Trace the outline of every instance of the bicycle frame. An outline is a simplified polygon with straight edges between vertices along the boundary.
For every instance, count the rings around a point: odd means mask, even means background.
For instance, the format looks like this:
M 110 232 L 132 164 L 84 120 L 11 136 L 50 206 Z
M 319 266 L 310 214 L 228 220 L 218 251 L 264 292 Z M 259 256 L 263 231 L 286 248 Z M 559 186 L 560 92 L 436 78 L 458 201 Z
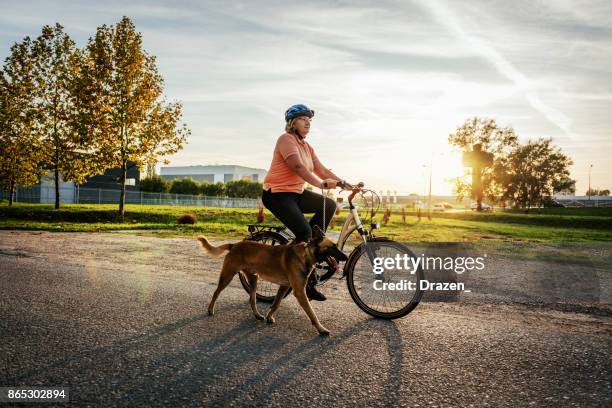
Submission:
M 349 236 L 356 230 L 357 230 L 364 243 L 367 243 L 368 233 L 364 227 L 360 219 L 356 208 L 352 201 L 356 193 L 360 191 L 360 189 L 353 189 L 351 193 L 348 198 L 349 206 L 349 214 L 343 226 L 338 239 L 337 244 L 338 247 L 342 252 Z M 351 227 L 351 225 L 354 221 L 355 225 Z
M 350 236 L 355 230 L 359 230 L 364 231 L 365 234 L 359 233 L 365 243 L 367 234 L 360 221 L 356 208 L 352 208 L 343 226 L 338 239 L 337 244 L 338 247 L 342 252 L 347 241 Z M 355 225 L 352 225 L 354 221 Z

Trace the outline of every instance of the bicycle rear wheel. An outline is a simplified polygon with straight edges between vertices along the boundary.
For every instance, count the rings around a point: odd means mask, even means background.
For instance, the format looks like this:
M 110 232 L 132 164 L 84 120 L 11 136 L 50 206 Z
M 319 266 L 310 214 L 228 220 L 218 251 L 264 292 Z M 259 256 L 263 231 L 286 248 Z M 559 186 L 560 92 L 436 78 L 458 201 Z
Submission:
M 279 285 L 259 279 L 257 283 L 257 290 L 256 294 L 257 300 L 266 303 L 272 303 L 278 291 Z M 256 234 L 248 240 L 250 240 L 269 245 L 284 245 L 288 243 L 288 240 L 282 235 L 273 231 L 263 231 Z M 246 291 L 250 294 L 250 286 L 242 271 L 239 274 L 241 284 Z M 286 297 L 291 291 L 290 289 L 285 296 Z
M 422 268 L 412 269 L 410 259 L 416 257 L 406 246 L 400 243 L 383 238 L 375 238 L 362 244 L 353 250 L 345 267 L 348 289 L 353 301 L 365 312 L 377 318 L 392 319 L 403 317 L 412 311 L 418 305 L 424 292 L 419 288 L 420 281 L 425 278 Z M 374 273 L 374 258 L 392 258 L 394 266 L 390 268 L 384 268 L 384 272 L 378 274 Z M 396 265 L 397 255 L 401 261 Z

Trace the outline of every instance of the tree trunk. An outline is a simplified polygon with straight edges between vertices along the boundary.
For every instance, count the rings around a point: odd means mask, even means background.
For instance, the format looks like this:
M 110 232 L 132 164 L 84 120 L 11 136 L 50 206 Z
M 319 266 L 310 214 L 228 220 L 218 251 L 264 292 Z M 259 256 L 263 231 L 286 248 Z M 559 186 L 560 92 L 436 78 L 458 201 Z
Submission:
M 528 196 L 526 204 L 527 209 L 526 213 L 529 213 L 531 208 L 532 202 L 531 196 Z
M 14 195 L 15 193 L 16 187 L 15 183 L 13 179 L 10 180 L 9 191 L 9 201 L 8 205 L 12 207 Z
M 125 191 L 126 185 L 125 187 L 127 169 L 127 165 L 126 160 L 122 160 L 121 175 L 121 189 L 120 196 L 119 211 L 122 218 L 124 217 L 125 211 Z
M 59 171 L 56 165 L 54 173 L 55 197 L 55 204 L 54 208 L 59 210 L 60 206 L 60 201 L 59 180 Z
M 59 149 L 57 123 L 57 114 L 55 114 L 54 121 L 54 134 L 55 152 L 54 150 L 55 156 L 54 168 L 55 174 L 54 172 L 55 190 L 55 209 L 60 209 L 60 198 L 59 179 L 60 175 L 59 170 L 60 156 Z M 54 100 L 54 112 L 57 112 L 57 108 L 56 97 Z

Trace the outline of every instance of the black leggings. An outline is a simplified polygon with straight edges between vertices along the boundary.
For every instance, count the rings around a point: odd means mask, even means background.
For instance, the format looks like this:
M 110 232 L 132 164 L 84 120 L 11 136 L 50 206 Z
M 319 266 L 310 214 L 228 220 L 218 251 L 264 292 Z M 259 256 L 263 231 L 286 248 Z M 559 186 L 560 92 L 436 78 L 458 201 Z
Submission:
M 312 235 L 312 229 L 316 224 L 324 230 L 330 222 L 336 209 L 336 203 L 330 198 L 325 198 L 325 227 L 322 226 L 323 212 L 323 196 L 305 189 L 303 193 L 283 192 L 273 193 L 269 190 L 264 190 L 262 196 L 262 201 L 265 207 L 271 211 L 281 222 L 291 230 L 296 237 L 295 243 L 305 242 L 311 239 Z M 314 213 L 314 216 L 307 223 L 304 213 Z

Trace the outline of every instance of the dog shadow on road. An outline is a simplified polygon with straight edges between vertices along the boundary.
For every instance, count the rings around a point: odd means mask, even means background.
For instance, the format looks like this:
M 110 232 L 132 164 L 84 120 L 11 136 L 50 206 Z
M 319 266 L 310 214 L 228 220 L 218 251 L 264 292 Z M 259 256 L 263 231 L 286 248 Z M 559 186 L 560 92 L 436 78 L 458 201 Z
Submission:
M 403 340 L 395 322 L 378 320 L 370 318 L 361 321 L 355 325 L 329 338 L 314 337 L 304 342 L 300 345 L 269 362 L 255 375 L 245 380 L 241 388 L 246 392 L 264 398 L 272 393 L 299 381 L 300 374 L 313 364 L 319 364 L 329 358 L 334 358 L 333 354 L 338 352 L 344 353 L 338 349 L 343 343 L 347 343 L 364 330 L 376 331 L 381 334 L 381 339 L 386 343 L 389 354 L 389 362 L 386 373 L 370 373 L 379 379 L 375 382 L 384 384 L 383 389 L 380 393 L 381 400 L 366 402 L 360 400 L 360 405 L 374 405 L 397 406 L 399 397 L 402 380 Z M 319 377 L 320 384 L 315 385 L 315 389 L 323 390 L 326 383 L 330 381 L 349 382 L 354 380 L 341 369 L 335 374 L 336 378 Z M 228 399 L 210 401 L 212 405 L 221 405 L 227 403 L 240 403 L 243 393 Z M 347 360 L 341 366 L 346 367 L 351 365 L 350 356 L 346 356 Z M 351 395 L 345 395 L 347 400 L 351 399 Z M 310 399 L 317 395 L 309 395 Z M 367 388 L 367 383 L 362 385 Z
M 205 406 L 222 406 L 270 402 L 273 393 L 282 398 L 285 391 L 292 390 L 293 397 L 301 391 L 292 389 L 307 380 L 306 371 L 315 369 L 329 359 L 340 359 L 343 363 L 335 365 L 334 379 L 320 375 L 313 387 L 305 387 L 311 392 L 315 389 L 316 395 L 300 395 L 307 401 L 323 395 L 327 383 L 331 381 L 342 383 L 353 381 L 346 369 L 352 370 L 348 356 L 339 356 L 334 354 L 346 352 L 340 347 L 351 348 L 350 344 L 362 331 L 379 332 L 381 342 L 385 343 L 390 363 L 385 366 L 386 372 L 370 372 L 376 385 L 382 385 L 382 389 L 368 405 L 397 406 L 402 378 L 403 340 L 395 322 L 366 319 L 328 338 L 310 337 L 288 345 L 287 335 L 278 335 L 274 329 L 251 321 L 239 324 L 235 329 L 212 341 L 204 342 L 191 350 L 168 356 L 158 366 L 190 367 L 189 371 L 165 378 L 163 385 L 159 388 L 166 399 L 188 396 L 196 401 L 205 401 Z M 145 391 L 147 387 L 138 386 L 127 393 L 131 404 L 145 403 L 150 400 L 150 393 Z M 342 395 L 348 400 L 356 396 Z M 291 403 L 289 395 L 285 403 Z M 369 367 L 361 367 L 367 372 Z
M 79 353 L 56 361 L 46 366 L 26 372 L 12 378 L 14 384 L 63 384 L 71 387 L 71 400 L 76 403 L 114 403 L 131 406 L 194 405 L 218 406 L 232 404 L 238 405 L 269 401 L 274 392 L 283 399 L 283 390 L 292 390 L 293 394 L 301 392 L 291 389 L 313 370 L 328 360 L 343 358 L 337 354 L 351 349 L 353 342 L 363 339 L 363 331 L 380 333 L 376 340 L 387 348 L 389 363 L 385 366 L 386 372 L 372 372 L 376 383 L 382 387 L 371 404 L 393 406 L 397 404 L 402 377 L 403 341 L 395 322 L 365 319 L 346 329 L 335 333 L 330 338 L 310 337 L 311 331 L 294 333 L 286 330 L 281 333 L 275 327 L 256 322 L 250 317 L 235 323 L 224 322 L 199 313 L 153 329 L 145 333 L 122 340 L 110 345 Z M 350 381 L 351 361 L 329 367 L 336 378 L 320 377 L 314 387 L 320 395 L 330 379 L 342 383 Z M 220 331 L 211 338 L 191 345 L 172 347 L 184 331 L 196 332 L 203 329 Z M 298 318 L 298 309 L 289 312 L 287 318 Z M 318 395 L 301 395 L 309 400 Z M 173 352 L 165 351 L 174 348 L 179 351 Z

